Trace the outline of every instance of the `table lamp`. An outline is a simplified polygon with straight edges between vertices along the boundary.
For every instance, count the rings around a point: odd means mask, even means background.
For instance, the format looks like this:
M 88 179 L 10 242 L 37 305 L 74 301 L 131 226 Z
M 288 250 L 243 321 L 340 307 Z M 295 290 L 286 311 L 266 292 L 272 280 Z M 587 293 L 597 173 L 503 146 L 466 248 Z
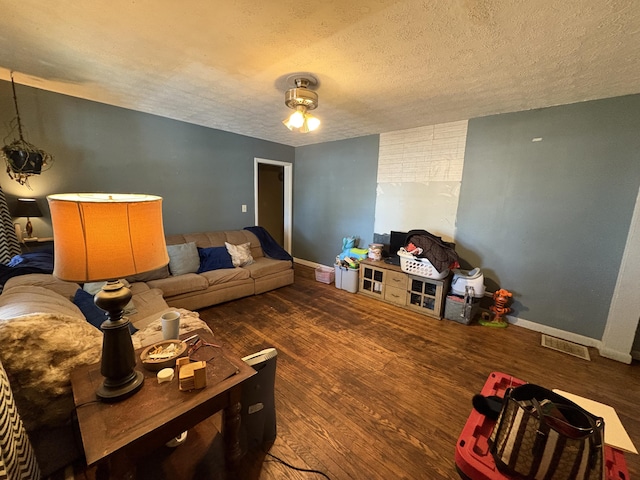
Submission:
M 35 199 L 31 198 L 17 198 L 17 206 L 13 216 L 18 217 L 27 217 L 27 222 L 25 227 L 27 238 L 31 238 L 33 233 L 33 229 L 32 225 L 30 221 L 30 217 L 42 217 L 43 215 Z
M 157 196 L 134 194 L 55 194 L 47 197 L 51 213 L 54 241 L 54 276 L 60 279 L 81 283 L 107 280 L 107 284 L 94 297 L 95 304 L 108 313 L 108 319 L 102 323 L 103 339 L 101 363 L 101 373 L 105 379 L 95 394 L 104 401 L 119 401 L 137 392 L 142 385 L 143 373 L 135 369 L 136 360 L 127 317 L 123 315 L 123 310 L 133 295 L 119 279 L 160 268 L 168 263 L 162 218 L 162 198 Z

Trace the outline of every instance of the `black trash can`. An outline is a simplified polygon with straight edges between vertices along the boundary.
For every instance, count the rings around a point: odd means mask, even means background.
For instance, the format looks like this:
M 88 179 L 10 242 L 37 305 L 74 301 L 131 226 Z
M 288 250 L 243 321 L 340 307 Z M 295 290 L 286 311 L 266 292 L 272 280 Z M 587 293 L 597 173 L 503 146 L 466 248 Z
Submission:
M 243 453 L 254 449 L 268 449 L 276 439 L 276 420 L 274 394 L 277 354 L 277 349 L 269 348 L 247 356 L 242 359 L 258 372 L 244 382 L 242 388 L 240 441 Z

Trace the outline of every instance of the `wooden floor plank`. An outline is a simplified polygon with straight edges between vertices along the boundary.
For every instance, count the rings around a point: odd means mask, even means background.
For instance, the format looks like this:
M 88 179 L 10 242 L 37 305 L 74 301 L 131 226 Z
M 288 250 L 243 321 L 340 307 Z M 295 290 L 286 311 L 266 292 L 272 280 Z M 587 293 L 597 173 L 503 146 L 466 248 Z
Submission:
M 500 371 L 546 387 L 566 390 L 614 406 L 636 446 L 640 447 L 640 417 L 637 413 L 640 396 L 640 368 L 636 362 L 627 365 L 600 357 L 596 349 L 590 348 L 591 362 L 541 347 L 539 333 L 514 326 L 500 330 L 431 318 L 313 280 L 313 269 L 297 265 L 294 285 L 205 309 L 198 312 L 216 334 L 242 356 L 272 346 L 278 350 L 276 389 L 278 435 L 269 452 L 298 467 L 323 471 L 332 480 L 363 479 L 457 479 L 454 456 L 457 439 L 472 408 L 471 397 L 479 392 L 491 371 Z M 218 470 L 222 463 L 220 436 L 213 427 L 205 426 L 192 437 L 197 445 L 191 446 L 189 441 L 172 453 L 149 461 L 161 462 L 163 468 L 153 468 L 154 480 L 165 478 L 226 478 Z M 321 477 L 293 470 L 261 453 L 247 456 L 241 480 L 309 479 Z M 640 457 L 626 454 L 630 478 L 640 477 Z M 187 466 L 195 452 L 199 467 Z
M 630 433 L 639 441 L 640 427 L 635 411 L 640 387 L 638 365 L 625 365 L 599 357 L 595 349 L 589 349 L 594 361 L 589 362 L 541 347 L 539 333 L 514 326 L 504 329 L 495 329 L 430 318 L 314 281 L 298 267 L 295 285 L 239 301 L 242 307 L 226 304 L 202 311 L 201 316 L 214 330 L 234 344 L 242 343 L 247 352 L 273 345 L 279 350 L 276 390 L 279 426 L 290 422 L 296 428 L 280 431 L 274 447 L 294 435 L 297 446 L 307 442 L 312 447 L 293 460 L 314 464 L 307 458 L 313 451 L 332 478 L 458 478 L 454 461 L 455 442 L 471 410 L 471 396 L 479 391 L 490 371 L 503 371 L 532 382 L 555 388 L 561 388 L 614 405 Z M 631 475 L 638 474 L 638 456 L 626 455 Z M 351 466 L 336 470 L 325 460 L 329 454 L 334 464 Z M 263 473 L 271 468 L 264 464 Z

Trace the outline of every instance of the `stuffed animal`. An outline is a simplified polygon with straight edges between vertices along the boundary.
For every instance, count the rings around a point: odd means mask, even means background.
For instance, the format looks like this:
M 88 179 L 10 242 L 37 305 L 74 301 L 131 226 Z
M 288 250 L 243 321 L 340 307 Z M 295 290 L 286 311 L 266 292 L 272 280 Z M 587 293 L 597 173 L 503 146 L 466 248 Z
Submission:
M 338 256 L 338 260 L 343 261 L 347 257 L 352 260 L 361 260 L 367 258 L 368 254 L 368 249 L 357 248 L 359 238 L 352 236 L 350 237 L 344 237 L 342 244 L 342 252 Z

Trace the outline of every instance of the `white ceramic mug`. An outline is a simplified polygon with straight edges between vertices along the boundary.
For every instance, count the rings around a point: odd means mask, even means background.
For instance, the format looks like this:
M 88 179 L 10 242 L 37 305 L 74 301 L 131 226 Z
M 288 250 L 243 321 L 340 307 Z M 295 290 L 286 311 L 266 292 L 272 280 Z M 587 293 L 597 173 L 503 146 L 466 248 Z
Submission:
M 167 340 L 174 339 L 178 339 L 179 335 L 180 313 L 181 312 L 174 311 L 168 312 L 162 315 L 161 320 L 163 340 Z

